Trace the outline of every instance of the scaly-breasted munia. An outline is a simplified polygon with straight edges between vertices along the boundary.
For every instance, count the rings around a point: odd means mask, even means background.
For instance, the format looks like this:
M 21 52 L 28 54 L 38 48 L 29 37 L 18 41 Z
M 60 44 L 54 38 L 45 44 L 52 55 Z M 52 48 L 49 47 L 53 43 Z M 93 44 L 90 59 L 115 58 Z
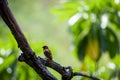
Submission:
M 43 46 L 44 55 L 45 55 L 48 60 L 50 60 L 51 63 L 52 61 L 52 56 L 51 52 L 48 47 L 49 46 Z

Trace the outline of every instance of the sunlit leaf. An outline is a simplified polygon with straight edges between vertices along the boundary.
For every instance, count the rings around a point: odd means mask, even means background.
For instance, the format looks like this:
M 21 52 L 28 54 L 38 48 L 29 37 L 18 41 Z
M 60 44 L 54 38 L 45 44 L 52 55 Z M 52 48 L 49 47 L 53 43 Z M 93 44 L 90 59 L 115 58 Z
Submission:
M 85 72 L 93 73 L 94 72 L 96 68 L 96 64 L 95 63 L 89 56 L 85 56 L 85 59 L 81 65 L 81 70 Z
M 100 50 L 98 37 L 98 33 L 99 25 L 97 23 L 93 23 L 92 22 L 90 31 L 88 35 L 89 35 L 88 38 L 88 43 L 86 47 L 86 53 L 91 59 L 95 61 L 98 60 L 99 56 L 100 58 Z
M 55 9 L 56 8 L 52 9 L 51 10 L 52 13 L 60 15 L 61 16 L 57 19 L 60 21 L 62 21 L 68 19 L 76 13 L 78 12 L 78 7 L 80 7 L 80 4 L 77 2 L 66 2 L 61 5 L 63 6 L 58 7 Z
M 84 61 L 81 65 L 81 70 L 87 72 L 88 70 L 85 62 Z
M 74 2 L 72 1 L 68 2 L 66 2 L 62 5 L 66 8 L 71 9 L 76 9 L 81 6 L 80 2 L 78 1 L 79 2 L 75 1 Z
M 120 59 L 120 54 L 118 54 L 114 57 L 116 58 L 113 58 L 113 62 L 115 63 L 116 67 L 120 67 L 120 63 L 119 65 L 120 61 L 119 57 Z
M 97 39 L 89 39 L 88 42 L 86 49 L 86 53 L 91 59 L 96 60 L 99 58 L 99 53 L 100 55 L 99 48 L 99 44 Z

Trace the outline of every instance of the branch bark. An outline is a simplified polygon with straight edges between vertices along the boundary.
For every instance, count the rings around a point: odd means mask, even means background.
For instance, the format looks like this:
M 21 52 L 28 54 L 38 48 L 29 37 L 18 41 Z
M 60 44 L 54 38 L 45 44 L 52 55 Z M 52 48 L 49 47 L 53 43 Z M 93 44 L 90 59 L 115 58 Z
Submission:
M 86 75 L 86 74 L 81 73 L 77 74 L 79 73 L 74 73 L 72 69 L 72 67 L 68 66 L 69 67 L 64 67 L 54 61 L 52 61 L 52 66 L 49 61 L 49 60 L 39 57 L 39 56 L 37 57 L 34 52 L 29 45 L 26 39 L 19 26 L 12 13 L 9 7 L 8 6 L 7 1 L 5 0 L 0 0 L 0 15 L 4 21 L 7 25 L 13 35 L 15 39 L 18 44 L 18 48 L 20 48 L 22 52 L 18 59 L 19 61 L 24 62 L 25 62 L 35 70 L 40 76 L 43 80 L 57 80 L 57 78 L 50 73 L 47 69 L 46 67 L 49 67 L 53 69 L 62 75 L 62 80 L 70 80 L 75 76 L 82 76 L 90 78 L 95 80 L 99 80 L 98 78 Z

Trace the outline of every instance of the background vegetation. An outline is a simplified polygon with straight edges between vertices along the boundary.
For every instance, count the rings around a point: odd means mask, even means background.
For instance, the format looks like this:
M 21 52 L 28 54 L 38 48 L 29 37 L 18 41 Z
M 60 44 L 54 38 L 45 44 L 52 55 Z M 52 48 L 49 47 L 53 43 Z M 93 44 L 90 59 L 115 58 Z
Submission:
M 44 57 L 42 50 L 42 46 L 47 44 L 51 48 L 54 58 L 55 61 L 60 63 L 62 65 L 67 66 L 71 65 L 75 71 L 78 71 L 83 72 L 87 74 L 90 74 L 99 78 L 101 78 L 101 80 L 120 80 L 120 54 L 119 56 L 120 50 L 120 34 L 120 1 L 118 0 L 104 0 L 106 1 L 98 0 L 83 0 L 47 0 L 35 0 L 37 1 L 31 0 L 32 1 L 26 0 L 9 0 L 8 2 L 10 7 L 12 10 L 17 20 L 20 25 L 22 30 L 25 34 L 30 44 L 33 49 L 37 54 L 38 55 Z M 41 80 L 34 70 L 24 63 L 19 62 L 18 63 L 17 58 L 20 54 L 20 52 L 14 39 L 10 32 L 2 20 L 0 18 L 0 79 L 3 80 Z M 72 79 L 75 80 L 89 80 L 86 78 L 80 77 L 76 77 Z M 52 73 L 60 79 L 60 75 L 58 74 L 54 71 L 50 69 Z

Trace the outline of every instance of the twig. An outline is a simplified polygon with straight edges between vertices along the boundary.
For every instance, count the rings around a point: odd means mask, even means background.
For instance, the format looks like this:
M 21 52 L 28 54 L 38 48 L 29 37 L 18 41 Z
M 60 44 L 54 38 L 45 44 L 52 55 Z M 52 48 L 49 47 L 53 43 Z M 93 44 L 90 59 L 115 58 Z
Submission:
M 0 15 L 4 21 L 8 26 L 8 27 L 12 33 L 14 37 L 18 44 L 18 46 L 21 50 L 23 53 L 22 52 L 18 59 L 19 61 L 24 62 L 25 62 L 35 70 L 40 76 L 43 80 L 59 80 L 54 76 L 47 70 L 46 66 L 51 68 L 53 69 L 62 75 L 62 80 L 70 80 L 75 76 L 82 76 L 97 80 L 100 80 L 94 77 L 85 75 L 86 74 L 77 73 L 73 73 L 72 67 L 68 66 L 70 67 L 64 67 L 54 61 L 51 62 L 53 63 L 48 62 L 50 61 L 43 58 L 39 57 L 36 56 L 34 52 L 29 45 L 19 26 L 17 23 L 17 22 L 14 17 L 10 9 L 7 4 L 7 1 L 5 0 L 0 0 Z

